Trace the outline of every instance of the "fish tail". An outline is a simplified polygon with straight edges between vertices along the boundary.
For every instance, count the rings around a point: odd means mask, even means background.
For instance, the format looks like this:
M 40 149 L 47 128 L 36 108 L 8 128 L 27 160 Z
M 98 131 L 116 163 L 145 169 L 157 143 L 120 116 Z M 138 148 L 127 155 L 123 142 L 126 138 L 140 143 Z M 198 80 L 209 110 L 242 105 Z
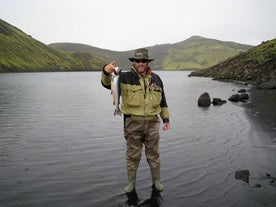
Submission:
M 114 116 L 119 115 L 121 115 L 122 114 L 120 110 L 121 109 L 115 109 L 114 114 Z

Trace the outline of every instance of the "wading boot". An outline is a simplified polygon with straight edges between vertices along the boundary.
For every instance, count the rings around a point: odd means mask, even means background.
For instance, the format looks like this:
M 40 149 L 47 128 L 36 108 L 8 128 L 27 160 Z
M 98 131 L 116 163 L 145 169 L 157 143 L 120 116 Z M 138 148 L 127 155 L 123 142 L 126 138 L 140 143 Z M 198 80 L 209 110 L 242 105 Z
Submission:
M 128 170 L 128 185 L 124 188 L 126 189 L 124 189 L 126 193 L 129 193 L 135 190 L 136 175 L 136 171 L 132 171 Z
M 152 181 L 154 186 L 156 190 L 161 191 L 159 192 L 163 191 L 164 188 L 160 181 L 160 168 L 158 167 L 156 168 L 151 168 Z

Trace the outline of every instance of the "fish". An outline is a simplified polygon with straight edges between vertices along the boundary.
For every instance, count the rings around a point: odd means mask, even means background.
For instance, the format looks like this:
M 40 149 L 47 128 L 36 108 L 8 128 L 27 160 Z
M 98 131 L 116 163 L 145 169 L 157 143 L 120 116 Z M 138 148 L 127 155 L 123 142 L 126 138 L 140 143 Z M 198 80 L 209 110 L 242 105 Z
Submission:
M 113 73 L 112 72 L 111 89 L 111 94 L 113 98 L 113 104 L 115 107 L 114 116 L 122 114 L 120 108 L 120 102 L 121 96 L 120 89 L 120 85 L 119 81 L 121 73 L 121 69 L 117 67 L 115 67 L 115 69 Z

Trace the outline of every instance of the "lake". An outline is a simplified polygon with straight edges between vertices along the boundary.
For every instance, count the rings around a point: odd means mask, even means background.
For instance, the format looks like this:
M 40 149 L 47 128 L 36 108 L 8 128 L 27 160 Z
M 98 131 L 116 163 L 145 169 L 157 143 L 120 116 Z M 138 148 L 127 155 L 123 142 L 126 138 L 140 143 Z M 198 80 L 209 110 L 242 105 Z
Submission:
M 0 204 L 4 207 L 20 206 L 27 207 L 37 206 L 41 207 L 76 206 L 111 207 L 130 206 L 130 202 L 123 189 L 127 183 L 127 177 L 125 165 L 125 141 L 123 137 L 123 122 L 121 116 L 113 116 L 114 108 L 110 91 L 103 88 L 100 82 L 101 72 L 61 72 L 59 73 L 16 73 L 0 74 Z M 220 98 L 226 100 L 240 89 L 250 87 L 238 84 L 215 81 L 209 78 L 195 77 L 186 77 L 191 72 L 175 71 L 156 71 L 163 81 L 170 112 L 171 129 L 167 132 L 161 131 L 160 149 L 161 161 L 161 180 L 165 188 L 161 195 L 152 196 L 150 171 L 144 153 L 138 170 L 136 188 L 139 206 L 191 207 L 204 206 L 216 207 L 251 206 L 276 206 L 276 185 L 272 178 L 276 176 L 276 144 L 269 134 L 256 125 L 249 117 L 243 103 L 233 103 L 228 101 L 223 106 L 197 107 L 197 99 L 203 92 L 208 92 L 212 98 Z M 249 184 L 235 178 L 236 170 L 250 170 Z

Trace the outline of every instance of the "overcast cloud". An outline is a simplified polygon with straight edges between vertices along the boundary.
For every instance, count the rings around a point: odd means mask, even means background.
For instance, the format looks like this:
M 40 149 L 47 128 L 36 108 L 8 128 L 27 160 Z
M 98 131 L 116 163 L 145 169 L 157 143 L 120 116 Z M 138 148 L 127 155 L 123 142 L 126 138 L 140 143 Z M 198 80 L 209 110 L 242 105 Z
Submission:
M 226 41 L 232 41 L 245 44 L 257 45 L 266 40 L 276 38 L 276 0 L 134 0 L 18 0 L 0 0 L 0 18 L 5 21 L 15 26 L 36 39 L 46 44 L 58 42 L 65 42 L 82 43 L 101 48 L 120 51 L 128 50 L 160 44 L 180 42 L 194 35 Z

